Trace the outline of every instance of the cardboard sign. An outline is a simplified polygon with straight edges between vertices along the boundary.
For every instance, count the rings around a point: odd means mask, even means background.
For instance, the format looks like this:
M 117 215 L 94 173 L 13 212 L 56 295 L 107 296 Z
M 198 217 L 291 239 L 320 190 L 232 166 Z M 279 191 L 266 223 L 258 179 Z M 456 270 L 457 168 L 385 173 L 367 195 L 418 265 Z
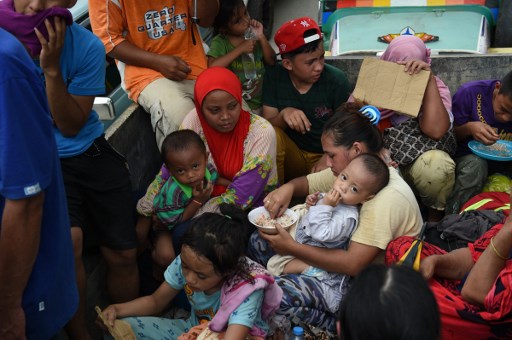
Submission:
M 393 110 L 414 117 L 418 116 L 427 84 L 429 80 L 430 72 L 423 70 L 416 74 L 411 75 L 407 72 L 404 72 L 404 66 L 391 62 L 384 61 L 376 58 L 365 58 L 361 66 L 355 89 L 353 93 L 353 97 L 359 100 L 378 107 Z

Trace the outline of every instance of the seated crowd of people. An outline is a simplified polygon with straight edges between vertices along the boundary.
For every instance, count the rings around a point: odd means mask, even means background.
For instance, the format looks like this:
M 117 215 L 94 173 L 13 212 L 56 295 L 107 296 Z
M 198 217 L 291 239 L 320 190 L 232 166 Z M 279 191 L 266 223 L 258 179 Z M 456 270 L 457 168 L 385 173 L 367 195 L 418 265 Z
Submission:
M 107 332 L 126 322 L 136 338 L 165 339 L 282 339 L 294 324 L 317 330 L 322 336 L 349 339 L 415 339 L 512 338 L 512 218 L 503 218 L 451 252 L 426 242 L 417 252 L 422 261 L 418 272 L 399 264 L 411 251 L 427 222 L 435 224 L 447 216 L 460 213 L 471 198 L 480 193 L 489 173 L 512 174 L 509 163 L 485 160 L 470 152 L 467 141 L 475 140 L 487 145 L 512 137 L 512 71 L 499 80 L 479 80 L 462 85 L 453 96 L 431 67 L 430 50 L 416 36 L 404 35 L 394 38 L 379 59 L 399 64 L 411 76 L 425 71 L 429 74 L 418 117 L 414 118 L 388 108 L 368 105 L 352 95 L 353 87 L 342 70 L 325 63 L 323 38 L 318 24 L 307 16 L 283 23 L 274 36 L 280 60 L 263 33 L 263 25 L 250 17 L 242 0 L 196 0 L 196 7 L 186 0 L 136 2 L 88 0 L 93 33 L 74 23 L 68 10 L 77 0 L 7 0 L 0 2 L 0 145 L 0 309 L 5 317 L 0 322 L 0 339 L 50 339 L 64 327 L 69 339 L 92 339 L 86 320 L 87 275 L 82 257 L 89 235 L 95 234 L 106 266 L 106 287 L 110 304 L 104 307 L 99 325 Z M 105 140 L 104 127 L 93 107 L 94 98 L 105 91 L 105 55 L 116 59 L 126 93 L 149 114 L 163 164 L 134 209 L 130 172 L 125 158 Z M 279 218 L 291 207 L 300 218 L 289 231 L 277 225 L 273 234 L 258 231 L 246 216 L 250 210 L 263 205 L 271 218 Z M 140 296 L 139 255 L 151 252 L 152 277 L 159 285 L 150 295 Z M 417 131 L 421 146 L 404 157 L 390 131 Z M 162 317 L 179 294 L 185 294 L 190 312 L 186 320 Z M 203 44 L 197 25 L 216 29 L 210 47 Z

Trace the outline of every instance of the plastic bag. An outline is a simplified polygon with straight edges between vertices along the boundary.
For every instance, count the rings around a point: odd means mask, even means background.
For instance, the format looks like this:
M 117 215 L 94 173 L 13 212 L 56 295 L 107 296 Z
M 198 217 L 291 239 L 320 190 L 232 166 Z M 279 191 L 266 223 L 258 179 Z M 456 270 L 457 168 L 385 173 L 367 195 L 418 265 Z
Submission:
M 487 181 L 484 186 L 482 192 L 505 192 L 510 194 L 511 192 L 511 182 L 510 178 L 505 175 L 499 173 L 495 173 L 487 178 Z

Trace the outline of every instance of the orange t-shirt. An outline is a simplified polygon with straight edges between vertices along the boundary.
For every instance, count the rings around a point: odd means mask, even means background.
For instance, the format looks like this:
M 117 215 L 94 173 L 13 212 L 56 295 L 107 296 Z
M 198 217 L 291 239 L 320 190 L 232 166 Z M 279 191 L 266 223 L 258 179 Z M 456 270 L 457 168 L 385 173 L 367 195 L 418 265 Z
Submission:
M 89 12 L 94 33 L 103 41 L 107 54 L 116 46 L 125 40 L 142 49 L 154 53 L 177 56 L 187 62 L 191 69 L 187 79 L 196 79 L 200 72 L 207 68 L 207 62 L 198 30 L 196 25 L 192 23 L 188 5 L 190 1 L 182 0 L 147 0 L 143 1 L 123 0 L 89 0 Z M 157 79 L 163 77 L 161 73 L 152 69 L 117 63 L 126 89 L 131 99 L 136 101 L 140 93 L 148 84 Z M 191 28 L 196 39 L 196 45 L 192 41 L 192 33 Z

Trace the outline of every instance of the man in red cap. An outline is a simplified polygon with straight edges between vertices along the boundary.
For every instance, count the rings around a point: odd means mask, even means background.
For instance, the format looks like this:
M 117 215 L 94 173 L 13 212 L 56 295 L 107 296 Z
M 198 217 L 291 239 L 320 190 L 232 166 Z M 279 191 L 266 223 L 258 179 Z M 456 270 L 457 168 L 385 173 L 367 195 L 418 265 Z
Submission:
M 324 51 L 322 35 L 318 26 L 314 20 L 308 17 L 302 17 L 287 22 L 280 27 L 276 33 L 274 39 L 283 61 L 268 69 L 264 76 L 263 87 L 263 117 L 270 121 L 276 130 L 277 140 L 277 150 L 276 159 L 280 184 L 297 177 L 306 175 L 313 171 L 322 169 L 322 157 L 321 134 L 325 122 L 334 115 L 336 108 L 342 103 L 346 101 L 350 93 L 348 80 L 342 71 L 330 65 L 324 65 Z

